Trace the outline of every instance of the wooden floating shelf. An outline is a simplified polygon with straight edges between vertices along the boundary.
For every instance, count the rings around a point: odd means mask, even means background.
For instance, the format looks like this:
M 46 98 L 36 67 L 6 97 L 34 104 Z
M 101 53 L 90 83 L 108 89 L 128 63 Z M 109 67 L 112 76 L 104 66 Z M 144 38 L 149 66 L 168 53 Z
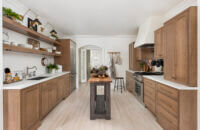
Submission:
M 3 17 L 3 27 L 4 27 L 10 30 L 23 34 L 27 36 L 29 36 L 38 40 L 40 40 L 47 43 L 55 45 L 60 45 L 60 42 L 57 41 L 50 38 L 49 37 L 35 31 L 29 28 L 14 21 L 4 16 Z
M 26 48 L 22 47 L 16 46 L 11 45 L 3 44 L 3 50 L 6 51 L 19 52 L 26 53 L 37 54 L 51 56 L 61 56 L 61 54 L 49 53 L 51 52 L 44 51 L 33 49 Z

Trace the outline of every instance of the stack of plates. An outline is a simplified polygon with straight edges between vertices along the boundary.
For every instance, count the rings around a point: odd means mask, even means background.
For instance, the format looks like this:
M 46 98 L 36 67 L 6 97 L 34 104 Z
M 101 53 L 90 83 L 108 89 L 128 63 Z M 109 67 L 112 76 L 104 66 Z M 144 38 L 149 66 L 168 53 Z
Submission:
M 34 47 L 32 45 L 26 44 L 18 44 L 18 46 L 26 48 L 28 48 L 32 49 Z
M 57 54 L 61 54 L 61 52 L 59 51 L 54 52 Z

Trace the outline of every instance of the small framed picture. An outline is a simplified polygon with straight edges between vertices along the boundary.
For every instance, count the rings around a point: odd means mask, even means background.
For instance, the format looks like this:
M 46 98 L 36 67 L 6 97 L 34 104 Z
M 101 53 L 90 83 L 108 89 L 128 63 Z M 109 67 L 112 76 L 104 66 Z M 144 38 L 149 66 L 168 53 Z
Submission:
M 37 25 L 33 23 L 35 22 L 30 18 L 28 18 L 28 28 L 29 28 L 37 32 Z

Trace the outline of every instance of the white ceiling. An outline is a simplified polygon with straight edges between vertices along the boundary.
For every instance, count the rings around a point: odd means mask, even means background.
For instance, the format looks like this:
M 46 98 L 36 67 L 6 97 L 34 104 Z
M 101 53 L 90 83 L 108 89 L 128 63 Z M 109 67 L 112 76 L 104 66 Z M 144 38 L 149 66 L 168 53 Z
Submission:
M 149 16 L 154 15 L 161 15 L 163 14 L 182 0 L 19 0 L 34 11 L 39 15 L 45 18 L 60 31 L 64 34 L 69 35 L 133 35 L 137 34 L 137 29 L 140 24 Z

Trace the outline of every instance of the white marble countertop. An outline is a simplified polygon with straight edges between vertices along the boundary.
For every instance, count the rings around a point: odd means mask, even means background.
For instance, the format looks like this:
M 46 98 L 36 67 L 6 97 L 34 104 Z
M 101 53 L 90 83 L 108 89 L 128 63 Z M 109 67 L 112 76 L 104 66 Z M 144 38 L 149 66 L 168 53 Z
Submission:
M 198 87 L 191 87 L 176 83 L 169 81 L 164 79 L 164 76 L 154 76 L 156 75 L 152 76 L 148 75 L 149 76 L 143 76 L 143 77 L 148 79 L 153 80 L 162 84 L 167 85 L 176 89 L 183 90 L 198 90 Z
M 57 77 L 64 75 L 68 73 L 71 73 L 69 72 L 59 72 L 61 73 L 50 74 L 46 74 L 35 76 L 38 77 L 42 76 L 46 76 L 49 77 L 44 79 L 38 80 L 25 80 L 14 83 L 8 84 L 4 84 L 3 87 L 4 90 L 9 89 L 23 89 L 28 87 L 31 86 L 44 82 Z M 33 76 L 32 78 L 34 78 Z

